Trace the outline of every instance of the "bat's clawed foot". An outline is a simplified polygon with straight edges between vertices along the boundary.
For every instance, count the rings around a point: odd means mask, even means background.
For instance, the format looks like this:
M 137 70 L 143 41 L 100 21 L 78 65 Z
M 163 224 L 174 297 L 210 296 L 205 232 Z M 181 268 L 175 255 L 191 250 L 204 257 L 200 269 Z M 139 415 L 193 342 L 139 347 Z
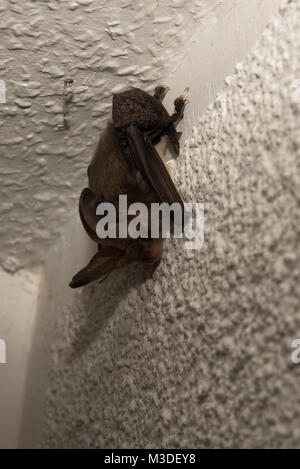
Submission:
M 170 89 L 170 87 L 166 85 L 158 85 L 155 89 L 154 94 L 154 98 L 158 100 L 158 101 L 162 103 L 162 102 L 165 97 L 167 93 Z
M 178 97 L 177 97 L 174 102 L 175 112 L 181 116 L 182 116 L 181 119 L 183 118 L 183 115 L 186 104 L 188 104 L 190 101 L 186 96 L 182 95 Z
M 171 120 L 174 124 L 175 125 L 183 119 L 184 115 L 184 111 L 186 104 L 188 104 L 190 102 L 188 98 L 186 96 L 182 95 L 178 97 L 177 97 L 174 102 L 175 111 L 171 117 Z

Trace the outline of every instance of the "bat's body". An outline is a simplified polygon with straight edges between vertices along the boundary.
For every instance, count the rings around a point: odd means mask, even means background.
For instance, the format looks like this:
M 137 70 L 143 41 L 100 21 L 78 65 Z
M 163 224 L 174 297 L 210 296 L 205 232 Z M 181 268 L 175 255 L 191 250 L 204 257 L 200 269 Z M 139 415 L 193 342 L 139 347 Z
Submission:
M 125 194 L 137 191 L 138 188 L 140 191 L 150 190 L 145 180 L 138 183 L 135 172 L 130 170 L 130 163 L 124 155 L 123 150 L 119 142 L 114 125 L 110 122 L 101 137 L 96 151 L 88 170 L 89 187 L 97 196 L 101 196 L 104 200 L 109 201 L 118 197 L 119 194 Z
M 113 117 L 114 125 L 122 139 L 122 132 L 130 125 L 136 126 L 142 131 L 148 133 L 153 143 L 157 143 L 163 134 L 167 135 L 171 143 L 176 154 L 179 154 L 179 147 L 178 134 L 175 129 L 175 125 L 183 118 L 183 112 L 186 101 L 181 97 L 175 101 L 175 112 L 171 117 L 159 99 L 153 99 L 153 97 L 141 89 L 134 88 L 127 91 L 114 95 L 113 102 Z
M 96 225 L 100 218 L 96 213 L 96 208 L 100 202 L 111 202 L 117 210 L 119 195 L 127 195 L 129 204 L 133 202 L 143 202 L 148 208 L 152 202 L 183 203 L 164 164 L 160 158 L 152 142 L 157 142 L 163 134 L 168 135 L 175 150 L 179 149 L 178 135 L 173 124 L 182 119 L 185 100 L 179 97 L 175 102 L 175 112 L 173 116 L 169 115 L 161 103 L 163 97 L 165 93 L 164 87 L 157 87 L 155 95 L 151 96 L 139 89 L 133 89 L 114 96 L 113 107 L 113 122 L 110 122 L 101 137 L 96 151 L 88 170 L 89 185 L 81 193 L 79 204 L 80 216 L 84 227 L 92 240 L 101 245 L 101 249 L 92 259 L 88 265 L 74 276 L 70 284 L 73 289 L 88 283 L 93 280 L 104 277 L 114 270 L 127 265 L 134 261 L 153 263 L 160 259 L 162 244 L 162 239 L 153 239 L 111 238 L 99 239 L 96 233 Z M 180 109 L 176 109 L 176 103 L 180 100 Z

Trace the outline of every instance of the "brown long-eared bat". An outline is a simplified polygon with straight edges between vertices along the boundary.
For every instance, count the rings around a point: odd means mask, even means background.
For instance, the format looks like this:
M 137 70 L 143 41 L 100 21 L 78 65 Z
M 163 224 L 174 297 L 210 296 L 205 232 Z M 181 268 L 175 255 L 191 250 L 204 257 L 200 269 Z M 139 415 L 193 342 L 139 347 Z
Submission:
M 119 195 L 127 195 L 128 204 L 142 202 L 148 208 L 149 218 L 151 214 L 151 204 L 165 202 L 169 204 L 176 202 L 183 207 L 183 202 L 166 168 L 155 147 L 163 135 L 167 135 L 174 152 L 178 155 L 180 133 L 176 131 L 176 125 L 182 118 L 187 99 L 181 96 L 174 101 L 175 111 L 170 117 L 162 103 L 168 87 L 157 86 L 153 97 L 137 87 L 113 96 L 112 122 L 109 122 L 101 137 L 96 151 L 88 170 L 88 187 L 82 190 L 79 201 L 79 212 L 82 223 L 89 237 L 98 244 L 99 249 L 89 263 L 72 278 L 70 285 L 74 289 L 97 279 L 103 279 L 110 273 L 135 261 L 154 264 L 160 260 L 163 241 L 162 237 L 151 238 L 150 234 L 142 237 L 133 238 L 128 235 L 124 238 L 120 234 L 120 220 L 117 215 L 115 222 L 116 236 L 99 239 L 97 232 L 97 224 L 103 215 L 96 215 L 98 204 L 109 202 L 119 211 Z M 132 216 L 128 215 L 128 223 L 132 220 Z

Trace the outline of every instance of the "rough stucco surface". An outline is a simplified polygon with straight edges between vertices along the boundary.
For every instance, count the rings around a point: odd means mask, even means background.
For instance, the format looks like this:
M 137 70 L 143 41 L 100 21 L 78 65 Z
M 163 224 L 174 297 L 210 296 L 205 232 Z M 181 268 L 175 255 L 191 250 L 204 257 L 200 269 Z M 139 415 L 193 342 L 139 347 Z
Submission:
M 46 249 L 56 242 L 64 224 L 77 210 L 78 195 L 86 175 L 86 168 L 98 140 L 99 131 L 110 116 L 112 93 L 133 85 L 148 90 L 173 72 L 192 41 L 192 37 L 202 20 L 213 14 L 218 2 L 214 0 L 176 0 L 155 2 L 118 0 L 113 2 L 98 0 L 31 1 L 1 0 L 0 11 L 0 79 L 6 82 L 6 103 L 0 103 L 0 191 L 1 200 L 0 215 L 6 222 L 0 226 L 0 240 L 1 244 L 0 263 L 5 270 L 13 272 L 25 265 L 39 263 Z M 73 94 L 67 118 L 70 128 L 66 130 L 63 125 L 63 99 L 64 79 L 72 78 L 75 82 L 67 89 L 67 99 Z
M 76 292 L 76 304 L 61 313 L 57 326 L 57 339 L 53 346 L 51 384 L 48 392 L 47 419 L 43 442 L 43 447 L 206 447 L 300 447 L 300 404 L 299 389 L 300 367 L 291 362 L 291 342 L 300 335 L 299 244 L 299 209 L 300 105 L 294 102 L 292 82 L 300 76 L 299 60 L 300 46 L 300 0 L 288 3 L 265 31 L 260 41 L 243 63 L 238 65 L 226 92 L 221 95 L 197 123 L 176 164 L 175 179 L 186 201 L 205 202 L 205 243 L 200 251 L 183 250 L 180 240 L 169 242 L 160 265 L 153 274 L 138 265 L 116 273 L 100 286 L 96 284 Z

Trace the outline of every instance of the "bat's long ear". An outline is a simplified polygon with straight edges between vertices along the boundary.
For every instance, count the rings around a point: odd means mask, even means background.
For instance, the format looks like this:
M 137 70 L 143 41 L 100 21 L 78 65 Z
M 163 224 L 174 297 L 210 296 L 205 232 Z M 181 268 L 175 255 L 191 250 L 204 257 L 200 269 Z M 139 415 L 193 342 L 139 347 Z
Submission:
M 121 266 L 120 260 L 124 255 L 124 251 L 117 248 L 112 247 L 108 247 L 102 249 L 97 253 L 95 255 L 88 264 L 87 266 L 82 269 L 74 276 L 69 284 L 70 288 L 77 288 L 85 285 L 89 283 L 94 280 L 101 279 L 106 276 L 114 270 Z
M 79 211 L 81 220 L 84 227 L 87 233 L 94 242 L 100 243 L 96 233 L 96 226 L 99 219 L 96 214 L 96 209 L 99 202 L 99 199 L 90 188 L 85 188 L 81 193 L 79 201 Z

